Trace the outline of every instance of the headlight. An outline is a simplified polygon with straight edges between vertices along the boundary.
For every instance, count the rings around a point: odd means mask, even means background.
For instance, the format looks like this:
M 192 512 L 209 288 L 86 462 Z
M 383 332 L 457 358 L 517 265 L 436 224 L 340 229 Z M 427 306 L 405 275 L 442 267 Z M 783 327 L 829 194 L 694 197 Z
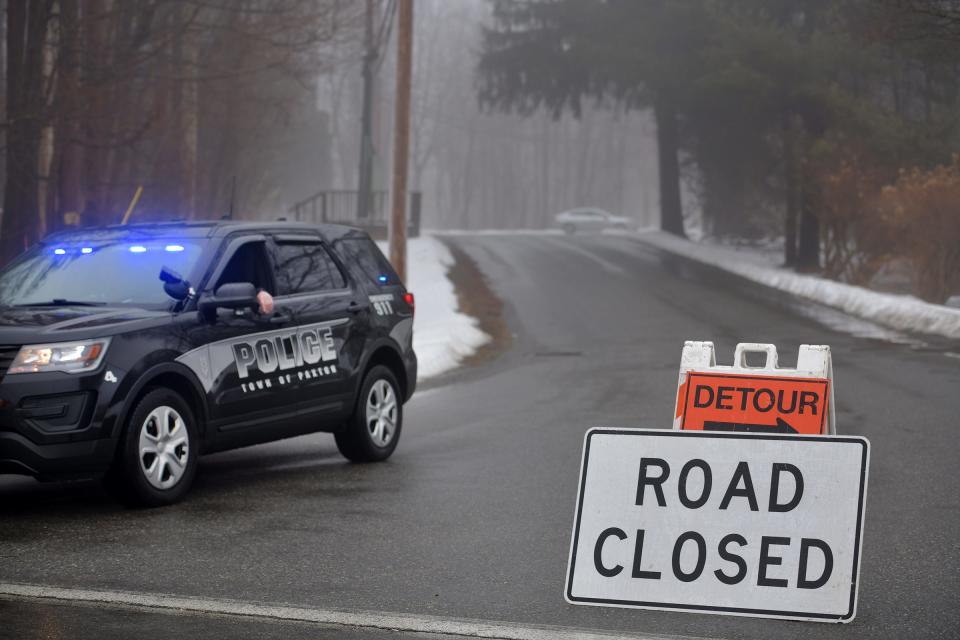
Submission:
M 18 374 L 38 372 L 60 371 L 71 373 L 80 373 L 94 370 L 100 365 L 109 344 L 109 338 L 102 339 L 50 344 L 28 345 L 21 347 L 6 374 Z

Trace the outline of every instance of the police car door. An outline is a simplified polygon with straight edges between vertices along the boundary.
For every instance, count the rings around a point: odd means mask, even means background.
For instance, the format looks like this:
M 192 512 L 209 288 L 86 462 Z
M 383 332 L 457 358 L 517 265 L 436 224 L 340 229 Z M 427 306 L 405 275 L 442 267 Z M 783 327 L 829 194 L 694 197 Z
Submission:
M 316 416 L 315 429 L 323 428 L 325 422 L 342 419 L 352 409 L 351 384 L 361 357 L 364 339 L 363 323 L 364 309 L 341 268 L 319 236 L 311 234 L 290 234 L 274 236 L 274 274 L 277 284 L 277 302 L 288 308 L 299 333 L 300 365 L 288 373 L 290 381 L 298 386 L 303 414 Z
M 285 424 L 296 415 L 297 391 L 282 375 L 284 368 L 291 360 L 290 317 L 281 304 L 276 304 L 274 313 L 268 316 L 253 310 L 219 309 L 214 317 L 204 319 L 191 332 L 191 340 L 195 348 L 178 359 L 196 372 L 207 392 L 207 402 L 211 426 L 216 430 L 213 436 L 218 442 L 260 440 L 278 424 Z M 276 289 L 265 235 L 236 237 L 227 240 L 224 250 L 205 287 L 205 292 L 213 293 L 224 284 L 250 282 L 259 290 L 273 293 Z

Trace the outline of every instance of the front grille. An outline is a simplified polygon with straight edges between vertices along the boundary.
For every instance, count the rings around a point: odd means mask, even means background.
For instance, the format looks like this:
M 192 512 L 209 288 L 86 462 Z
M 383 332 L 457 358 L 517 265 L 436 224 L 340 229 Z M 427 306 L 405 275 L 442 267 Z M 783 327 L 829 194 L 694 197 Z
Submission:
M 20 345 L 0 345 L 0 381 L 6 373 L 20 349 Z

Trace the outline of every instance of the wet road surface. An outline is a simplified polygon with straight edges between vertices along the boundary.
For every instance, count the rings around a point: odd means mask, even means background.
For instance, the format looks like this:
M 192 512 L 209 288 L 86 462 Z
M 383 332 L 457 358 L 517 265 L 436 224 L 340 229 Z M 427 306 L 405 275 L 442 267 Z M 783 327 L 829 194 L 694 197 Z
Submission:
M 852 335 L 835 314 L 736 278 L 656 251 L 628 236 L 474 236 L 451 238 L 477 264 L 504 303 L 507 324 L 515 336 L 509 352 L 428 385 L 407 405 L 403 437 L 394 458 L 381 465 L 349 465 L 339 456 L 330 435 L 312 436 L 204 457 L 194 488 L 184 503 L 164 510 L 130 511 L 117 506 L 95 484 L 45 485 L 10 477 L 0 477 L 0 582 L 289 604 L 302 607 L 413 614 L 614 631 L 724 638 L 954 638 L 960 636 L 960 543 L 960 444 L 960 360 L 943 355 L 959 345 L 927 340 L 893 341 Z M 738 340 L 777 343 L 782 365 L 793 364 L 799 343 L 829 344 L 833 348 L 839 432 L 869 437 L 872 453 L 858 613 L 855 622 L 843 626 L 703 615 L 570 606 L 562 597 L 583 434 L 591 426 L 670 428 L 681 347 L 685 339 L 714 340 L 721 360 L 728 363 Z M 102 637 L 127 637 L 134 628 L 157 629 L 156 637 L 189 636 L 258 637 L 268 635 L 330 637 L 322 626 L 45 603 L 0 602 L 0 637 L 41 637 L 50 624 Z M 378 631 L 359 630 L 357 637 L 394 637 Z

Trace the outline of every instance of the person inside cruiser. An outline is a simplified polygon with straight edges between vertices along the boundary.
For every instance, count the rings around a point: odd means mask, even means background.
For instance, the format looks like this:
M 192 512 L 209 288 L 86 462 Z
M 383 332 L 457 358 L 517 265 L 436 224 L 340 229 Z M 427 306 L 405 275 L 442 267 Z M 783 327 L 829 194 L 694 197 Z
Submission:
M 216 288 L 229 283 L 251 283 L 257 288 L 258 313 L 267 316 L 272 315 L 274 311 L 274 304 L 273 297 L 269 290 L 272 282 L 266 255 L 266 248 L 263 242 L 251 242 L 242 246 L 235 252 L 218 280 Z

